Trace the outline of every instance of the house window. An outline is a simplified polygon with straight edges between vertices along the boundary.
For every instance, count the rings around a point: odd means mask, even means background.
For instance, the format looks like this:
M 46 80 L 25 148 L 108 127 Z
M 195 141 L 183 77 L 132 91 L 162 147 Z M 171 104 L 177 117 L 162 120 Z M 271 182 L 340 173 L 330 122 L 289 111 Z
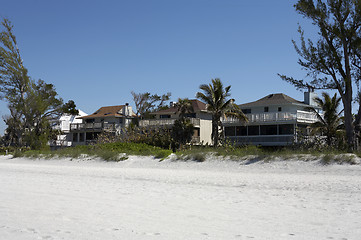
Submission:
M 247 136 L 247 127 L 245 126 L 237 126 L 236 129 L 236 136 Z
M 232 127 L 225 127 L 225 136 L 235 136 L 235 127 L 231 126 Z
M 261 135 L 277 135 L 277 125 L 261 125 Z
M 196 118 L 196 113 L 188 113 L 184 115 L 186 116 L 184 117 L 189 118 Z
M 96 140 L 99 133 L 97 132 L 90 132 L 86 133 L 86 138 L 87 142 L 89 140 Z
M 250 136 L 255 135 L 259 135 L 259 126 L 249 126 L 248 129 L 248 135 Z
M 84 142 L 84 133 L 79 133 L 79 142 Z
M 269 107 L 264 107 L 264 112 L 269 112 Z
M 292 124 L 281 124 L 283 125 L 279 125 L 279 134 L 282 135 L 290 135 L 294 134 L 294 125 Z
M 160 115 L 160 119 L 164 119 L 171 118 L 171 115 Z
M 78 142 L 78 133 L 73 133 L 73 142 Z
M 251 114 L 251 109 L 241 109 L 244 114 Z
M 278 112 L 281 112 L 282 111 L 282 107 L 278 107 Z
M 198 128 L 194 128 L 193 136 L 196 137 L 200 137 L 200 129 Z
M 93 133 L 91 132 L 87 132 L 86 135 L 86 140 L 88 141 L 89 140 L 93 140 Z
M 85 122 L 88 123 L 94 123 L 95 121 L 95 119 L 86 119 Z

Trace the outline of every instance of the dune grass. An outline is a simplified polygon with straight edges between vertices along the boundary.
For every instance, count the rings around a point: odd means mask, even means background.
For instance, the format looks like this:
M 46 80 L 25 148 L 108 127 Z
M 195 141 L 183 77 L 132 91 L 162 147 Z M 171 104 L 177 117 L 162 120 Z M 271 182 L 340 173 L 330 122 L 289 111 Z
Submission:
M 296 148 L 271 148 L 252 146 L 248 146 L 236 147 L 228 145 L 223 147 L 214 148 L 209 146 L 193 146 L 176 152 L 176 160 L 204 162 L 211 155 L 230 160 L 237 161 L 247 159 L 251 161 L 253 160 L 257 161 L 262 160 L 268 162 L 277 159 L 287 160 L 302 159 L 321 159 L 321 163 L 325 165 L 333 163 L 354 163 L 355 156 L 348 155 L 343 151 L 339 151 L 335 149 L 311 150 L 307 150 Z M 52 151 L 48 150 L 34 151 L 36 150 L 20 151 L 14 151 L 12 156 L 17 157 L 40 158 L 48 159 L 65 157 L 74 159 L 79 158 L 99 158 L 108 161 L 122 161 L 127 159 L 129 155 L 144 156 L 150 156 L 162 160 L 168 157 L 173 151 L 140 143 L 114 142 L 116 143 L 111 143 L 83 146 L 70 147 Z M 306 154 L 308 157 L 304 157 Z
M 97 157 L 102 159 L 106 161 L 119 161 L 126 160 L 129 155 L 146 156 L 151 156 L 162 159 L 167 157 L 171 154 L 171 150 L 167 150 L 145 144 L 133 143 L 110 143 L 94 145 L 70 147 L 51 151 L 52 150 L 43 150 L 15 151 L 13 155 L 15 157 L 42 158 L 48 159 L 65 157 L 70 158 L 90 157 L 94 158 Z
M 318 150 L 310 150 L 300 149 L 289 147 L 261 147 L 251 145 L 247 146 L 237 147 L 231 146 L 221 147 L 215 148 L 211 147 L 193 146 L 192 148 L 183 150 L 176 153 L 178 160 L 191 160 L 195 161 L 202 162 L 206 160 L 207 156 L 211 155 L 226 158 L 230 160 L 242 160 L 246 158 L 251 159 L 255 159 L 267 161 L 271 161 L 275 159 L 291 160 L 292 159 L 305 159 L 304 157 L 306 155 L 310 156 L 306 159 L 321 159 L 323 164 L 327 164 L 331 162 L 335 162 L 342 163 L 352 162 L 352 158 L 356 156 L 351 157 L 345 154 L 345 151 L 340 151 L 336 149 L 323 149 L 322 151 Z

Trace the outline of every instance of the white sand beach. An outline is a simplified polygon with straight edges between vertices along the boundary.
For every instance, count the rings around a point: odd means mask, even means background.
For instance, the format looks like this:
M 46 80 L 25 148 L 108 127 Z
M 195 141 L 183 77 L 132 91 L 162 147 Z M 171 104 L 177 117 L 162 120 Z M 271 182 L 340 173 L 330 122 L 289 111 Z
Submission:
M 147 157 L 132 157 L 122 162 L 106 162 L 98 160 L 77 159 L 33 160 L 20 158 L 14 159 L 9 156 L 0 156 L 0 239 L 10 240 L 57 239 L 174 239 L 308 239 L 361 239 L 361 165 L 322 165 L 317 161 L 277 161 L 269 163 L 259 162 L 248 164 L 228 160 L 224 161 L 211 159 L 201 163 L 166 160 L 161 161 Z

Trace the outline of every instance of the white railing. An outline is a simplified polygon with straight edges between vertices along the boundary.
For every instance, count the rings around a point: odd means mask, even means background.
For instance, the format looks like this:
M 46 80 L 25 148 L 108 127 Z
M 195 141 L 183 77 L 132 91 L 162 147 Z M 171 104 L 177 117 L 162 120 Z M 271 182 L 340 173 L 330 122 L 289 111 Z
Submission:
M 152 119 L 148 120 L 142 120 L 139 122 L 139 126 L 142 127 L 154 126 L 158 126 L 173 125 L 175 121 L 175 119 Z
M 72 123 L 74 124 L 70 124 L 70 130 L 97 130 L 114 131 L 119 129 L 123 126 L 121 124 L 109 123 Z
M 51 147 L 67 147 L 72 146 L 72 142 L 67 140 L 53 140 L 55 141 L 50 141 L 49 144 Z
M 316 114 L 311 112 L 303 111 L 298 111 L 293 113 L 291 112 L 280 112 L 262 113 L 246 114 L 247 118 L 248 118 L 248 122 L 252 123 L 257 122 L 270 122 L 289 121 L 294 121 L 296 120 L 301 122 L 305 122 L 312 123 L 317 121 L 318 120 Z M 232 118 L 226 118 L 222 119 L 223 124 L 224 123 L 238 123 L 241 121 L 240 120 Z
M 139 122 L 139 126 L 141 127 L 158 126 L 168 126 L 173 125 L 176 119 L 151 119 L 149 120 L 142 120 Z M 200 126 L 200 119 L 198 118 L 189 118 L 194 126 Z
M 316 113 L 304 111 L 297 111 L 297 118 L 300 122 L 301 121 L 312 123 L 315 122 L 319 120 L 316 114 Z M 320 114 L 321 116 L 323 115 L 321 114 Z

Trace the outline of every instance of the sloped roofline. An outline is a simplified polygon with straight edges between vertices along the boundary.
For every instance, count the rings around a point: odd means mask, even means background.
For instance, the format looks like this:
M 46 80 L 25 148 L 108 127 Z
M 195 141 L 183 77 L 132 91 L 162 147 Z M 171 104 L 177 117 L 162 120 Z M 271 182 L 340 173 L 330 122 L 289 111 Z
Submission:
M 118 105 L 114 106 L 105 106 L 100 108 L 92 114 L 85 116 L 77 117 L 80 119 L 98 118 L 113 117 L 133 117 L 136 115 L 132 114 L 131 116 L 127 116 L 119 113 L 126 105 Z
M 258 100 L 251 102 L 243 104 L 238 105 L 240 108 L 253 107 L 267 106 L 276 105 L 298 105 L 307 107 L 311 106 L 303 102 L 297 100 L 285 94 L 281 93 L 277 93 L 275 94 L 270 94 Z
M 192 105 L 194 112 L 206 112 L 207 110 L 207 105 L 204 103 L 196 99 L 192 99 L 189 101 L 193 104 Z M 155 112 L 149 113 L 153 115 L 164 114 L 175 114 L 177 112 L 177 108 L 178 107 L 174 106 L 173 107 Z

